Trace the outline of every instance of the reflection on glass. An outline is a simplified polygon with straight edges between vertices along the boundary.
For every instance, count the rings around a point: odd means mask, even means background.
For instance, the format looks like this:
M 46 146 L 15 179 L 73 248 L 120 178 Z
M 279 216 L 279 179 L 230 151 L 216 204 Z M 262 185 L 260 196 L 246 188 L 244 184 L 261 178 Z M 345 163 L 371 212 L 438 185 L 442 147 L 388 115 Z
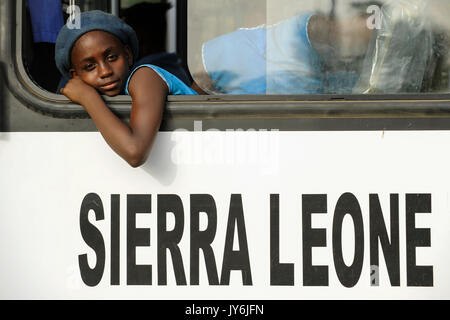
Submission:
M 189 65 L 195 81 L 209 93 L 224 94 L 318 94 L 448 92 L 448 24 L 447 20 L 450 4 L 447 0 L 391 0 L 375 1 L 325 0 L 316 2 L 293 0 L 252 0 L 251 8 L 247 8 L 242 1 L 219 1 L 203 6 L 199 0 L 193 0 L 189 10 Z M 203 32 L 199 26 L 205 21 L 215 21 L 216 30 Z M 260 24 L 249 25 L 250 19 Z M 222 32 L 216 29 L 224 26 Z M 223 17 L 231 17 L 228 21 Z M 201 13 L 203 19 L 198 19 Z

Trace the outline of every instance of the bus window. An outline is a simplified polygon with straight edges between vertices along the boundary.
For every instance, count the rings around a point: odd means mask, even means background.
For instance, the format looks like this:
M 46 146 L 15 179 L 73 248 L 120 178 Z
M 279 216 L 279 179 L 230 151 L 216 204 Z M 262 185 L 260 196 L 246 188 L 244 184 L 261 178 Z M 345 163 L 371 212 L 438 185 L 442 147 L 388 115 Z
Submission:
M 172 43 L 174 27 L 168 31 L 168 12 L 172 7 L 172 3 L 164 1 L 153 2 L 138 0 L 119 1 L 109 0 L 65 0 L 61 1 L 57 0 L 48 2 L 51 7 L 45 7 L 46 21 L 41 21 L 42 9 L 34 2 L 26 1 L 23 34 L 23 62 L 25 69 L 35 84 L 52 93 L 57 93 L 66 83 L 67 79 L 62 78 L 55 64 L 54 55 L 56 35 L 60 27 L 69 19 L 68 10 L 69 5 L 77 5 L 81 12 L 92 10 L 100 10 L 117 14 L 136 30 L 140 46 L 140 55 L 137 60 L 139 64 L 150 63 L 162 67 L 176 75 L 186 83 L 190 85 L 192 81 L 182 66 L 182 62 L 175 52 L 174 46 L 168 46 L 168 42 Z M 39 37 L 39 33 L 48 32 L 48 28 L 53 28 L 53 37 Z M 46 19 L 51 15 L 52 19 Z
M 446 18 L 450 10 L 450 2 L 440 0 L 322 0 L 313 2 L 306 0 L 279 0 L 221 1 L 207 2 L 199 0 L 191 0 L 188 9 L 188 60 L 191 73 L 195 81 L 206 91 L 213 94 L 272 94 L 276 95 L 357 94 L 449 93 L 448 71 L 449 67 L 448 42 L 450 28 Z

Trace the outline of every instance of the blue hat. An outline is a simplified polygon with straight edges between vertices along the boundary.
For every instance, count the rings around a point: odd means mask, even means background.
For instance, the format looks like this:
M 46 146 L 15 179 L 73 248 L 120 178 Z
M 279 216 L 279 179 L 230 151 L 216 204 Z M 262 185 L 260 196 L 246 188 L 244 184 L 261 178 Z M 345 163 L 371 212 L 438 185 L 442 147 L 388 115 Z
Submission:
M 129 46 L 133 54 L 133 58 L 136 59 L 138 55 L 138 41 L 135 31 L 128 25 L 119 18 L 114 15 L 98 10 L 92 10 L 94 11 L 83 12 L 79 17 L 80 24 L 74 28 L 69 28 L 67 24 L 63 26 L 58 35 L 55 47 L 55 57 L 56 65 L 63 76 L 70 78 L 70 74 L 69 71 L 72 65 L 71 60 L 71 51 L 76 41 L 83 35 L 90 31 L 99 30 L 110 33 L 118 37 L 122 42 L 124 44 Z

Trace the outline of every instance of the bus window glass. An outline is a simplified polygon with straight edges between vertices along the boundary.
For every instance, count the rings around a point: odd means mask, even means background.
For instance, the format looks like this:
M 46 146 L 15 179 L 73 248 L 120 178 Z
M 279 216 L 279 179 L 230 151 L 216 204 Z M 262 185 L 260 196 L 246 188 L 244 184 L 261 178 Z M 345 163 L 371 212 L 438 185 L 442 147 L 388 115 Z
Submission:
M 312 2 L 308 0 L 220 0 L 214 1 L 190 0 L 188 4 L 188 60 L 190 71 L 196 83 L 206 91 L 213 94 L 376 94 L 417 93 L 449 93 L 449 57 L 448 53 L 450 24 L 447 18 L 450 11 L 450 2 L 446 0 L 321 0 Z

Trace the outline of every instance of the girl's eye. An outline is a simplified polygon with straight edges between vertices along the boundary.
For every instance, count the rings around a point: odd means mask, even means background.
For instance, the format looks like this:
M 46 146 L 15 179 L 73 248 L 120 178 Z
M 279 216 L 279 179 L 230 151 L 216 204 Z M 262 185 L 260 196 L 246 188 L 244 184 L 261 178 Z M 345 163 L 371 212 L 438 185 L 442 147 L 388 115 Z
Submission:
M 119 57 L 116 55 L 109 55 L 108 58 L 109 61 L 114 61 Z
M 95 67 L 95 65 L 90 63 L 90 64 L 85 65 L 84 68 L 85 70 L 90 71 L 94 69 Z

